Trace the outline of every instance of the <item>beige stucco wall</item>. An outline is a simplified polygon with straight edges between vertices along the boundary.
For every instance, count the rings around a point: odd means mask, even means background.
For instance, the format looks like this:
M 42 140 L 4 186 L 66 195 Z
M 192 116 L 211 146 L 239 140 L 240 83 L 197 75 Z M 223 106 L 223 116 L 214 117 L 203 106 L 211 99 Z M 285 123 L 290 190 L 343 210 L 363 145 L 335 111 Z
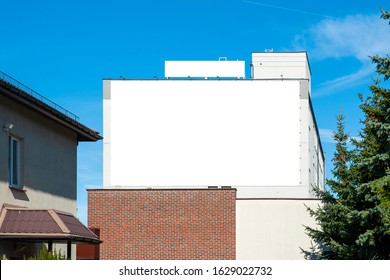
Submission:
M 77 143 L 76 134 L 68 129 L 0 95 L 0 207 L 3 203 L 33 208 L 52 208 L 76 214 L 77 156 Z M 9 188 L 8 179 L 8 140 L 9 134 L 2 129 L 3 125 L 11 122 L 14 126 L 10 132 L 14 136 L 22 139 L 21 143 L 22 149 L 22 183 L 24 187 L 23 191 L 14 190 Z
M 319 201 L 315 200 L 302 199 L 298 200 L 265 200 L 259 199 L 255 200 L 236 200 L 236 255 L 237 259 L 255 259 L 286 260 L 305 259 L 300 248 L 307 250 L 311 247 L 311 241 L 304 231 L 304 225 L 314 227 L 316 222 L 310 216 L 306 209 L 305 205 L 314 208 L 318 207 Z

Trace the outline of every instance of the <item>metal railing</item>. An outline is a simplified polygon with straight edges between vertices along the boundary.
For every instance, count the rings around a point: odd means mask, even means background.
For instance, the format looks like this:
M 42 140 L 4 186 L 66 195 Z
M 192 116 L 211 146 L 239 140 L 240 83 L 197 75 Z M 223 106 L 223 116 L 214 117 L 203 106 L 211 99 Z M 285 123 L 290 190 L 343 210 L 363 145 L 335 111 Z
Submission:
M 66 109 L 47 98 L 40 94 L 35 91 L 29 87 L 18 81 L 5 73 L 1 71 L 0 72 L 0 79 L 1 79 L 7 82 L 28 94 L 33 97 L 44 103 L 54 109 L 65 115 L 70 118 L 78 122 L 79 121 L 79 117 Z

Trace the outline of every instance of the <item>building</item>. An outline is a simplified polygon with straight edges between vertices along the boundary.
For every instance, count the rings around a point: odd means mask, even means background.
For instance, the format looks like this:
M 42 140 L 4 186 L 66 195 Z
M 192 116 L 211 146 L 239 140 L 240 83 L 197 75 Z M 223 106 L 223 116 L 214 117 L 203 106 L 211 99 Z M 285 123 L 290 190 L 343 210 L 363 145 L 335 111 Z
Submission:
M 114 222 L 128 223 L 130 218 L 138 215 L 140 210 L 127 208 L 126 204 L 132 204 L 134 192 L 142 190 L 152 196 L 181 195 L 186 191 L 203 190 L 223 196 L 225 192 L 232 194 L 231 189 L 236 190 L 234 207 L 221 204 L 215 213 L 226 212 L 228 216 L 216 217 L 215 225 L 234 216 L 235 236 L 230 238 L 235 244 L 235 259 L 303 259 L 300 248 L 309 249 L 310 241 L 304 232 L 303 225 L 314 226 L 314 222 L 307 213 L 305 205 L 315 207 L 319 202 L 313 195 L 313 187 L 324 188 L 324 158 L 311 101 L 311 74 L 306 52 L 288 53 L 252 53 L 251 79 L 245 79 L 245 62 L 222 59 L 215 61 L 165 61 L 165 79 L 133 80 L 123 79 L 119 80 L 107 79 L 103 81 L 104 128 L 104 190 L 89 190 L 89 226 L 100 228 L 101 238 L 105 240 L 105 234 Z M 142 230 L 127 235 L 124 231 L 116 240 L 105 241 L 101 247 L 101 254 L 108 258 L 115 242 L 135 243 Z M 169 237 L 166 241 L 154 240 L 160 233 L 151 234 L 145 244 L 154 248 L 171 246 L 178 250 L 178 242 L 170 242 L 171 232 L 166 228 L 163 233 Z M 155 211 L 144 218 L 153 225 L 158 218 L 158 209 L 164 210 L 173 201 L 158 200 Z M 197 249 L 198 256 L 184 256 L 191 259 L 206 258 L 202 253 L 202 240 L 195 244 L 181 244 Z M 211 223 L 201 223 L 191 234 L 213 231 Z M 127 191 L 127 198 L 116 203 L 114 197 L 108 205 L 102 200 L 102 196 L 123 196 Z M 96 214 L 98 209 L 106 209 L 113 206 L 119 211 L 103 217 Z M 175 217 L 175 211 L 166 213 L 170 219 Z M 232 234 L 226 227 L 222 236 Z M 134 256 L 138 256 L 135 247 L 131 247 Z M 192 205 L 193 201 L 187 197 L 187 204 Z M 148 205 L 140 205 L 141 209 L 146 209 Z
M 42 242 L 48 244 L 49 249 L 56 247 L 69 255 L 75 256 L 75 250 L 71 251 L 74 243 L 96 243 L 100 242 L 98 238 L 75 218 L 76 212 L 77 177 L 77 147 L 79 142 L 88 141 L 93 142 L 102 139 L 98 132 L 87 127 L 79 122 L 78 117 L 2 72 L 0 72 L 0 205 L 1 209 L 0 220 L 0 254 L 12 259 L 18 259 L 27 257 L 33 254 L 42 246 Z

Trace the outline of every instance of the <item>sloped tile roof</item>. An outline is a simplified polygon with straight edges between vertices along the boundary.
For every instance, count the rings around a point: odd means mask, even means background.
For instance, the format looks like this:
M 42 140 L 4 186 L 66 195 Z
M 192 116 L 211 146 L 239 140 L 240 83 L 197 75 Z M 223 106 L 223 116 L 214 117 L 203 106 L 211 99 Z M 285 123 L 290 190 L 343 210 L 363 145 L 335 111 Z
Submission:
M 42 240 L 42 241 L 49 240 L 58 241 L 58 242 L 71 240 L 77 243 L 99 243 L 101 242 L 98 237 L 90 230 L 82 224 L 79 220 L 69 213 L 61 212 L 57 210 L 45 209 L 11 208 L 9 207 L 3 207 L 0 217 L 0 239 L 11 239 Z

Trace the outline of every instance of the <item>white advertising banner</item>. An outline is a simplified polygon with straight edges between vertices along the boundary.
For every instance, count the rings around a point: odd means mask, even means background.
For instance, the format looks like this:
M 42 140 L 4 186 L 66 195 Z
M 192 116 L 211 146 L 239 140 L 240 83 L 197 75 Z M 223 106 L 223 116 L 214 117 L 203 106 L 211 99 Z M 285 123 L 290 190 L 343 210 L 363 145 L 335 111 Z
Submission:
M 104 127 L 105 147 L 109 153 L 105 152 L 105 167 L 110 169 L 110 186 L 146 187 L 227 186 L 276 186 L 299 185 L 300 129 L 299 81 L 218 80 L 115 80 L 110 82 L 110 99 L 106 99 Z

